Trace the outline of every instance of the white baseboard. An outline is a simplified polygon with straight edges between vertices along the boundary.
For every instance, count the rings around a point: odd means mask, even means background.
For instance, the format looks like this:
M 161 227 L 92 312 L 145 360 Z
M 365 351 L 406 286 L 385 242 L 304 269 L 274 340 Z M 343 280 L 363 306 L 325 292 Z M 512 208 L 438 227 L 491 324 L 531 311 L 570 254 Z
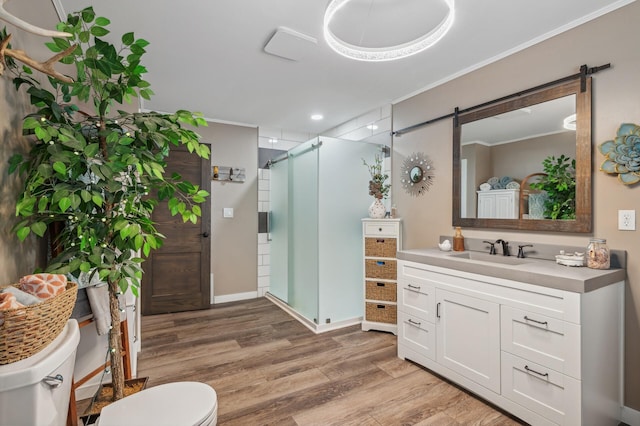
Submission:
M 253 291 L 251 292 L 239 293 L 226 295 L 216 296 L 215 295 L 213 299 L 215 304 L 231 302 L 245 300 L 254 299 L 258 297 L 257 291 Z
M 354 325 L 360 324 L 362 321 L 362 317 L 360 317 L 349 319 L 327 324 L 316 324 L 312 321 L 308 319 L 284 302 L 271 294 L 267 292 L 264 297 L 279 307 L 291 316 L 297 320 L 303 325 L 316 334 L 322 333 Z
M 623 406 L 622 409 L 622 421 L 627 424 L 631 426 L 640 426 L 640 411 L 635 410 L 629 407 Z

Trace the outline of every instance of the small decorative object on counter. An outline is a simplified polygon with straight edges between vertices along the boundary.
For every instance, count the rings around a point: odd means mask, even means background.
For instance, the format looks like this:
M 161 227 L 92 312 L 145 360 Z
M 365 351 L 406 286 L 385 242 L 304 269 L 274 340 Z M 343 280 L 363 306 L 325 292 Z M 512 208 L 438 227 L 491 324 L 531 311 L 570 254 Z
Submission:
M 450 251 L 452 247 L 451 244 L 452 243 L 448 240 L 444 240 L 443 242 L 438 244 L 439 247 L 441 251 Z
M 453 239 L 453 250 L 456 251 L 463 251 L 465 250 L 464 243 L 464 238 L 462 234 L 461 227 L 456 227 L 455 229 L 455 233 Z
M 584 253 L 578 252 L 571 253 L 567 253 L 563 250 L 561 250 L 559 255 L 555 255 L 556 263 L 567 266 L 581 267 L 584 266 Z
M 606 239 L 591 238 L 587 250 L 587 267 L 594 269 L 610 269 L 610 252 L 608 247 L 606 243 Z
M 397 216 L 397 209 L 395 204 L 393 204 L 391 208 L 390 217 L 391 218 L 396 218 Z

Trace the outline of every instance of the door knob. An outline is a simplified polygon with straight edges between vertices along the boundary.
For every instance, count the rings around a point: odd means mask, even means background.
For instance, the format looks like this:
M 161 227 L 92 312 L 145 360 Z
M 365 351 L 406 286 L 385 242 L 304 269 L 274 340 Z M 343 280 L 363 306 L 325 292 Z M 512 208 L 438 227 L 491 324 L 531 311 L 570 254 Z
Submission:
M 208 238 L 210 234 L 209 233 L 205 231 L 205 232 L 202 233 L 202 235 L 204 238 Z

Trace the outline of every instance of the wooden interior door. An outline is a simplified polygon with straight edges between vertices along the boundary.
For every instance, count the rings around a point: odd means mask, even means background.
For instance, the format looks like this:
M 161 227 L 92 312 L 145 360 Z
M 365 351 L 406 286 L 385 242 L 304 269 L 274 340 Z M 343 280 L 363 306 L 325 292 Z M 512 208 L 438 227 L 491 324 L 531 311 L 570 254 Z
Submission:
M 202 215 L 197 224 L 183 222 L 180 215 L 172 217 L 165 203 L 160 203 L 155 209 L 152 217 L 158 231 L 166 237 L 161 248 L 152 252 L 150 256 L 143 264 L 144 272 L 141 291 L 143 315 L 206 309 L 210 307 L 210 264 L 211 242 L 210 238 L 211 228 L 210 199 L 201 205 Z M 189 153 L 184 147 L 173 147 L 168 158 L 166 171 L 169 176 L 176 171 L 185 179 L 209 192 L 211 188 L 210 171 L 210 160 L 200 158 L 194 154 Z

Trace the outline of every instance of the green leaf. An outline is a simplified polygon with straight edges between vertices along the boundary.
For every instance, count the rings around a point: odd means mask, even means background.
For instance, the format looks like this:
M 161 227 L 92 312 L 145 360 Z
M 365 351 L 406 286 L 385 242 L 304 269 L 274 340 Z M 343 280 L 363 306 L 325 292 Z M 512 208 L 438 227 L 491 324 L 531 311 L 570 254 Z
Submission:
M 48 197 L 43 196 L 43 197 L 40 198 L 38 202 L 38 212 L 42 212 L 46 211 L 49 201 Z
M 96 193 L 92 193 L 94 194 L 91 197 L 93 203 L 99 207 L 102 207 L 103 201 L 103 199 L 101 195 Z
M 134 33 L 132 32 L 128 32 L 130 33 L 125 33 L 122 37 L 122 43 L 127 46 L 133 44 L 134 40 Z
M 106 35 L 110 33 L 110 31 L 105 28 L 98 26 L 93 26 L 90 31 L 93 36 L 97 37 L 101 37 Z
M 97 19 L 96 17 L 95 23 L 96 25 L 103 26 L 109 25 L 111 22 L 108 18 L 102 17 L 98 17 Z
M 41 222 L 36 222 L 31 225 L 31 229 L 34 233 L 40 237 L 42 237 L 46 231 L 47 230 L 47 226 L 45 223 Z
M 62 197 L 58 203 L 60 209 L 63 213 L 67 211 L 67 210 L 71 205 L 71 199 L 67 197 Z
M 82 262 L 80 265 L 79 269 L 83 272 L 88 273 L 91 269 L 91 264 L 88 262 Z
M 29 234 L 30 232 L 30 228 L 28 227 L 22 227 L 24 228 L 19 228 L 16 233 L 20 241 L 24 241 Z
M 37 127 L 40 127 L 41 123 L 40 121 L 33 117 L 28 117 L 24 120 L 23 125 L 23 129 L 33 129 Z
M 53 164 L 53 169 L 57 172 L 64 175 L 67 173 L 67 169 L 65 164 L 61 162 L 58 161 Z
M 88 145 L 84 148 L 84 152 L 85 154 L 88 158 L 92 158 L 95 157 L 98 152 L 99 152 L 100 148 L 98 143 L 93 143 Z

